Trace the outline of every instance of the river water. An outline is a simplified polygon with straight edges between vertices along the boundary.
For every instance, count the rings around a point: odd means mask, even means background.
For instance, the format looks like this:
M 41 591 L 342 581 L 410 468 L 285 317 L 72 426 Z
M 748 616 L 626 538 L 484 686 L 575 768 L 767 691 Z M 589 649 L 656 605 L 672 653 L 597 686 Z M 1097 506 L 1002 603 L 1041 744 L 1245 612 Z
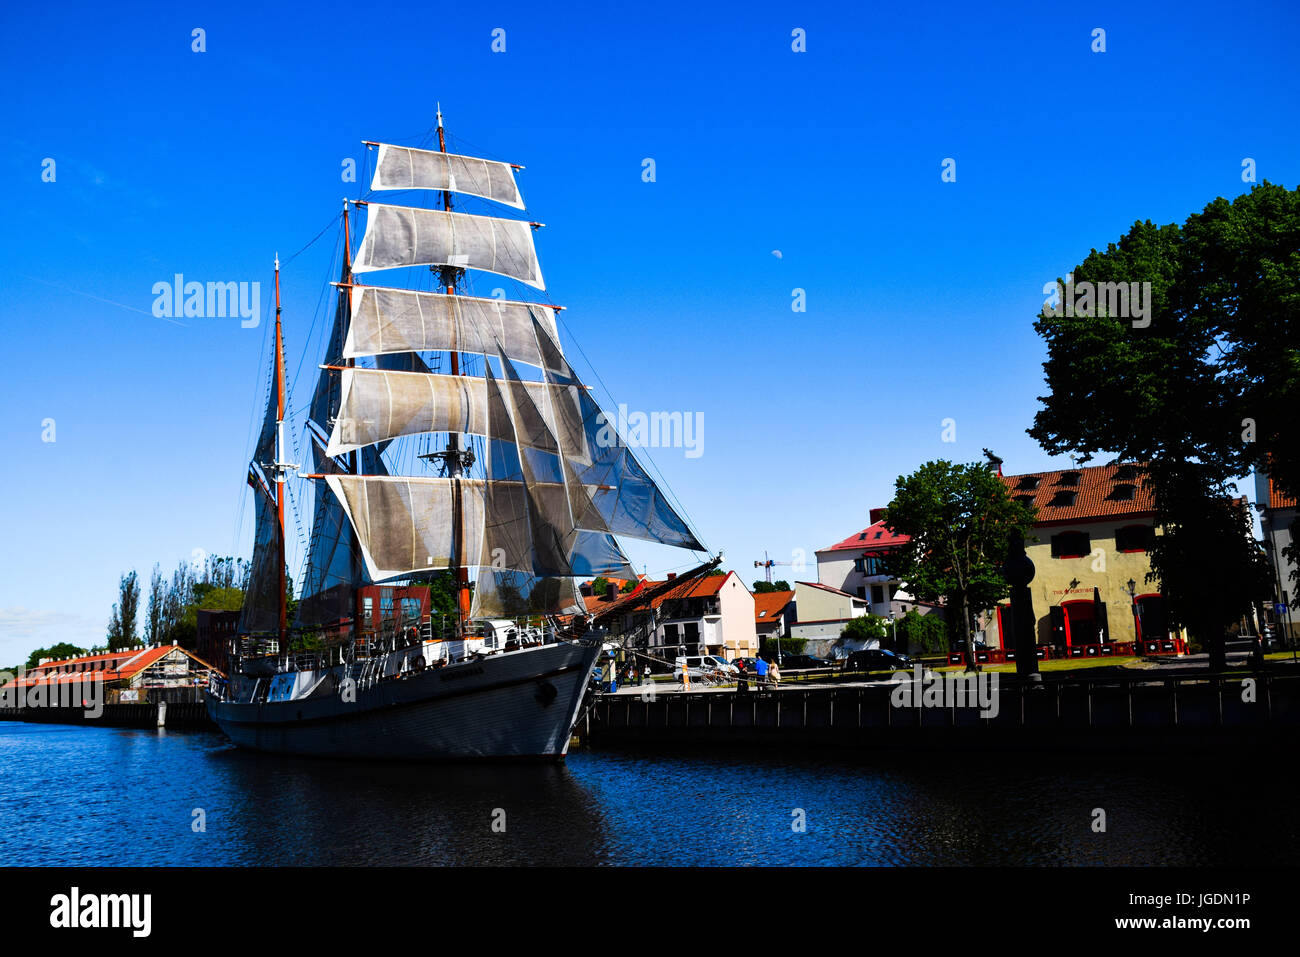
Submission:
M 238 752 L 220 734 L 126 730 L 0 721 L 0 833 L 7 865 L 751 865 L 1275 865 L 1300 863 L 1300 830 L 1289 810 L 1289 774 L 1260 760 L 1220 752 L 1197 759 L 988 754 L 910 756 L 762 751 L 665 753 L 579 751 L 561 765 L 427 767 L 284 758 Z

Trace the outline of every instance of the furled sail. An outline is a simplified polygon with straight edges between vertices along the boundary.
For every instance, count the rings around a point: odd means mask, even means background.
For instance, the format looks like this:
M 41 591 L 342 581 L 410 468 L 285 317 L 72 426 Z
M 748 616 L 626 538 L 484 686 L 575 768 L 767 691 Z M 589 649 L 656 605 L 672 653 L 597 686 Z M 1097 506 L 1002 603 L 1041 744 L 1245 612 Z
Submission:
M 353 589 L 365 581 L 360 555 L 344 510 L 337 497 L 322 486 L 317 485 L 308 557 L 295 622 L 296 627 L 313 627 L 351 617 L 353 613 Z M 340 471 L 321 445 L 313 440 L 312 450 L 316 473 L 336 473 Z M 382 474 L 382 460 L 375 456 L 366 472 Z
M 279 552 L 278 541 L 278 527 L 275 506 L 265 492 L 254 486 L 256 510 L 253 557 L 247 587 L 244 595 L 238 627 L 241 634 L 267 634 L 278 633 L 279 625 L 278 571 L 276 567 Z
M 534 319 L 558 341 L 553 308 L 535 303 L 368 286 L 354 286 L 352 291 L 352 319 L 342 353 L 346 358 L 411 351 L 452 351 L 493 355 L 499 348 L 511 359 L 539 367 L 542 363 L 533 329 Z
M 353 269 L 356 274 L 374 270 L 421 265 L 443 265 L 487 271 L 513 278 L 539 289 L 545 288 L 534 246 L 531 225 L 524 221 L 373 203 L 369 203 L 366 227 Z
M 275 495 L 281 494 L 283 486 L 277 486 L 274 480 L 274 465 L 277 455 L 277 398 L 272 394 L 268 398 L 265 414 L 248 472 L 248 484 L 252 489 L 255 503 L 254 546 L 248 582 L 241 609 L 239 628 L 241 634 L 279 633 L 279 574 L 276 564 L 280 555 Z
M 374 190 L 413 189 L 445 190 L 477 196 L 521 209 L 524 205 L 518 189 L 513 170 L 509 164 L 461 155 L 383 144 L 379 144 L 375 172 L 370 186 Z
M 336 371 L 323 368 L 319 373 L 309 409 L 309 420 L 321 435 L 327 435 L 339 408 L 340 397 L 340 385 Z M 324 358 L 324 365 L 336 365 L 342 362 L 344 337 L 350 323 L 350 309 L 351 299 L 346 288 L 339 288 L 336 297 L 336 310 Z
M 342 398 L 327 452 L 333 456 L 367 445 L 388 441 L 400 436 L 431 432 L 469 433 L 514 442 L 514 433 L 498 434 L 490 428 L 485 380 L 481 377 L 399 372 L 359 368 L 341 370 Z M 526 391 L 540 394 L 549 388 L 544 382 L 529 382 L 524 385 Z M 538 439 L 545 442 L 548 434 L 538 432 Z

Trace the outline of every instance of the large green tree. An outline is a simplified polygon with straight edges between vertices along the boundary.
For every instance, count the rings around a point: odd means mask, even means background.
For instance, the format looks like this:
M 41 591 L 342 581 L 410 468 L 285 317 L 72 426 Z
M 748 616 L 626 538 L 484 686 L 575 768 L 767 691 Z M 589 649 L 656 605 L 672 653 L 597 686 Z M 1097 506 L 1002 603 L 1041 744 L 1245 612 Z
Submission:
M 890 529 L 911 538 L 885 560 L 891 574 L 902 581 L 907 592 L 921 601 L 943 601 L 955 632 L 966 640 L 967 668 L 976 669 L 972 637 L 972 614 L 995 605 L 1010 592 L 1001 572 L 1010 532 L 1028 534 L 1033 520 L 1032 510 L 1011 498 L 1001 478 L 982 464 L 957 464 L 942 460 L 927 462 L 911 475 L 897 478 L 895 496 L 887 507 L 884 519 Z
M 119 602 L 114 605 L 107 632 L 107 644 L 110 651 L 117 651 L 135 646 L 139 641 L 137 634 L 137 622 L 140 592 L 137 573 L 133 570 L 121 577 L 119 587 Z
M 1292 492 L 1300 483 L 1294 410 L 1300 395 L 1300 323 L 1295 322 L 1300 288 L 1300 193 L 1265 182 L 1231 202 L 1219 198 L 1181 225 L 1138 222 L 1116 243 L 1095 250 L 1061 283 L 1073 307 L 1072 290 L 1091 290 L 1104 283 L 1151 284 L 1146 313 L 1139 318 L 1094 300 L 1068 316 L 1064 301 L 1042 311 L 1034 326 L 1049 348 L 1044 370 L 1049 391 L 1029 433 L 1050 453 L 1072 453 L 1082 463 L 1100 455 L 1145 465 L 1142 479 L 1152 491 L 1161 532 L 1151 553 L 1153 574 L 1167 600 L 1170 624 L 1185 625 L 1211 649 L 1211 667 L 1223 667 L 1223 634 L 1263 593 L 1264 564 L 1237 509 L 1231 505 L 1234 480 L 1265 463 L 1281 488 Z M 1192 555 L 1214 555 L 1214 589 L 1206 589 L 1207 565 Z

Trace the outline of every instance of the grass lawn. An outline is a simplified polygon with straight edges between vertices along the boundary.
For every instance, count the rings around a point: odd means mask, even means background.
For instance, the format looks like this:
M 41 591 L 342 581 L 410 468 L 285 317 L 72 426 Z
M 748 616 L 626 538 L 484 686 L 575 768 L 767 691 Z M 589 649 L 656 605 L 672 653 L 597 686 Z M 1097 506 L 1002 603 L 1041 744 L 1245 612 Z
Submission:
M 1060 672 L 1068 672 L 1090 668 L 1121 666 L 1141 660 L 1140 656 L 1124 656 L 1122 657 L 1104 657 L 1067 659 L 1051 659 L 1037 662 L 1039 673 Z M 1016 667 L 1014 662 L 995 664 L 986 664 L 982 666 L 984 671 L 1008 673 L 1015 673 Z M 965 665 L 952 665 L 933 669 L 940 672 L 961 672 Z

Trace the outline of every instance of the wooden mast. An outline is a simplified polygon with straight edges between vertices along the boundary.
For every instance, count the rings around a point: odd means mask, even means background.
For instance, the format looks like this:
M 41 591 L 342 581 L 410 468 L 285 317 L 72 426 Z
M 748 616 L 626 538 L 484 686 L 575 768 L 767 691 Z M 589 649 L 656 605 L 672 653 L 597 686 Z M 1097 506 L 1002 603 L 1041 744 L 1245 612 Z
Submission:
M 340 295 L 351 296 L 352 279 L 350 249 L 350 227 L 348 211 L 348 201 L 345 196 L 343 202 L 342 214 L 344 237 L 342 284 L 339 291 Z M 362 636 L 363 613 L 363 598 L 354 578 L 354 587 L 352 592 L 353 620 L 352 636 L 355 650 L 356 640 Z M 354 450 L 348 454 L 349 471 L 353 475 L 359 474 L 360 457 L 358 451 Z M 355 367 L 355 358 L 345 358 L 344 368 Z M 353 550 L 359 547 L 355 533 L 351 537 Z M 358 566 L 357 557 L 354 552 L 352 564 L 354 571 Z M 350 305 L 347 316 L 350 322 Z
M 463 635 L 470 611 L 468 573 L 465 562 L 462 494 L 459 481 L 453 481 L 453 540 L 452 571 L 456 586 L 457 618 L 457 633 Z M 454 479 L 458 479 L 462 469 L 462 462 L 459 446 L 459 434 L 451 431 L 448 438 L 447 458 L 448 474 Z M 442 277 L 447 295 L 454 296 L 456 292 L 454 267 L 444 267 Z M 439 151 L 446 154 L 445 134 L 439 103 L 436 114 Z M 450 352 L 450 370 L 452 375 L 460 375 L 459 351 L 453 348 Z M 443 190 L 443 209 L 449 213 L 452 209 L 451 190 Z
M 287 607 L 285 510 L 284 503 L 285 494 L 284 453 L 283 444 L 286 397 L 281 316 L 280 267 L 277 253 L 275 260 L 275 350 L 277 405 L 276 461 L 273 474 L 277 519 L 278 642 L 281 653 L 288 653 L 287 640 L 288 636 Z

